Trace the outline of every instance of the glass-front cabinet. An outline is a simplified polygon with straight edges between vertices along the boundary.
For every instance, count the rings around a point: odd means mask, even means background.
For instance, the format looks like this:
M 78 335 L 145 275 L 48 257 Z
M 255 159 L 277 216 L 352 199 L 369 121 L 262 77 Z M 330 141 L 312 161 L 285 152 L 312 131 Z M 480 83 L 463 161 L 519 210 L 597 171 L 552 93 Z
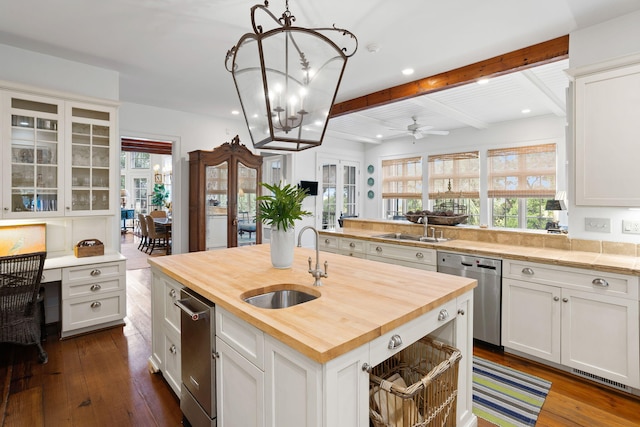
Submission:
M 63 107 L 63 103 L 57 100 L 20 94 L 7 93 L 3 96 L 2 109 L 5 113 L 2 121 L 3 159 L 3 204 L 2 217 L 7 218 L 22 218 L 56 216 L 62 214 L 61 208 L 63 172 L 60 162 L 62 157 L 63 133 L 60 128 Z
M 112 193 L 116 177 L 111 171 L 116 164 L 115 107 L 79 103 L 71 101 L 0 90 L 0 139 L 2 143 L 2 185 L 0 189 L 2 204 L 2 218 L 14 219 L 42 218 L 68 215 L 72 216 L 93 214 L 108 215 L 112 213 Z
M 67 110 L 67 121 L 70 132 L 70 152 L 67 158 L 70 166 L 67 170 L 68 175 L 67 196 L 65 209 L 68 215 L 85 215 L 93 213 L 109 213 L 111 205 L 112 187 L 110 177 L 112 164 L 115 168 L 114 154 L 115 150 L 111 143 L 115 138 L 115 131 L 111 123 L 115 111 L 107 107 L 99 109 L 94 106 L 76 105 L 68 105 Z
M 211 151 L 198 150 L 189 153 L 190 186 L 189 191 L 189 248 L 190 252 L 245 245 L 262 243 L 262 228 L 256 220 L 257 198 L 259 191 L 258 181 L 261 176 L 262 157 L 253 154 L 235 137 L 232 142 L 223 144 Z

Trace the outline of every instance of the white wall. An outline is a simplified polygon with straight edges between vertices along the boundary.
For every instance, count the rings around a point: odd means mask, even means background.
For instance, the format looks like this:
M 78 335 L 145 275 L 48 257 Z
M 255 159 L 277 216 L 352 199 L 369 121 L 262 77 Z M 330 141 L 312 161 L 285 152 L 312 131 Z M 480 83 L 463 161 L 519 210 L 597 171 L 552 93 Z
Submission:
M 636 55 L 640 53 L 640 11 L 633 13 L 574 32 L 570 34 L 570 68 L 579 68 L 631 55 Z M 574 237 L 595 240 L 615 241 L 640 243 L 640 239 L 635 235 L 622 233 L 622 220 L 640 220 L 640 211 L 633 211 L 623 208 L 576 207 L 572 196 L 569 205 L 569 219 L 570 235 Z M 588 232 L 584 230 L 585 218 L 611 218 L 611 233 Z M 639 180 L 638 172 L 629 170 L 629 180 Z M 574 189 L 571 187 L 571 195 Z

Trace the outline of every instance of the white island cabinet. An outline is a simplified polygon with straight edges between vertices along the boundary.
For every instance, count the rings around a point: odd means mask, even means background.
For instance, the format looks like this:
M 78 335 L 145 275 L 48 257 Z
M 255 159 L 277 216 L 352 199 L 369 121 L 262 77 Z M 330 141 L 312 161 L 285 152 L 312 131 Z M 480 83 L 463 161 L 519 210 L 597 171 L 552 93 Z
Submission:
M 503 302 L 502 333 L 505 350 L 536 357 L 541 360 L 551 362 L 574 373 L 607 383 L 639 388 L 640 382 L 638 277 L 605 272 L 517 261 L 505 260 L 503 264 Z
M 262 427 L 299 427 L 304 426 L 349 427 L 369 425 L 369 377 L 366 368 L 377 365 L 426 335 L 455 345 L 462 350 L 471 347 L 467 334 L 471 294 L 465 294 L 383 335 L 368 343 L 323 364 L 312 360 L 219 307 L 216 308 L 217 351 L 219 355 L 217 364 L 218 420 L 221 426 Z M 460 375 L 458 425 L 468 424 L 471 418 L 469 393 L 471 382 L 465 381 L 470 371 L 464 362 L 459 364 L 464 373 Z M 400 335 L 403 345 L 390 351 L 389 341 L 393 335 Z
M 180 341 L 165 316 L 171 290 L 166 285 L 185 286 L 215 303 L 215 351 L 217 422 L 218 427 L 369 427 L 369 368 L 377 365 L 426 336 L 450 344 L 460 350 L 456 423 L 460 427 L 475 426 L 476 419 L 471 410 L 473 299 L 474 280 L 394 265 L 388 265 L 371 277 L 362 273 L 376 269 L 380 264 L 354 257 L 323 253 L 322 258 L 328 261 L 333 271 L 320 288 L 312 288 L 307 259 L 316 252 L 305 248 L 295 248 L 293 268 L 276 270 L 271 265 L 268 244 L 212 251 L 203 251 L 149 259 L 153 275 L 153 353 L 149 363 L 167 375 L 170 368 L 161 358 L 168 356 L 161 346 L 167 337 Z M 284 309 L 262 309 L 243 301 L 243 294 L 255 295 L 256 290 L 267 292 L 284 284 L 311 290 L 319 295 L 317 299 Z M 389 343 L 398 341 L 397 334 L 402 342 L 389 350 Z

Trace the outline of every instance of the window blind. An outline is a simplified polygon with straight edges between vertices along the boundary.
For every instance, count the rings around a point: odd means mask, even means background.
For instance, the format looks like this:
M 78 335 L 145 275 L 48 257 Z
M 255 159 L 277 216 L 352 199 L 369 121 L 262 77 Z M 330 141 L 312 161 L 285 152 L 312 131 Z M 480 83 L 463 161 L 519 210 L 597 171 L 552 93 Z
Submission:
M 556 143 L 551 143 L 532 146 L 512 148 L 488 150 L 488 165 L 489 171 L 488 198 L 553 198 L 556 190 Z
M 428 156 L 429 178 L 429 199 L 438 199 L 447 196 L 446 192 L 454 193 L 456 198 L 479 198 L 479 183 L 480 179 L 479 156 L 479 151 L 467 152 Z
M 382 199 L 413 199 L 422 197 L 422 157 L 413 157 L 407 158 L 382 161 Z

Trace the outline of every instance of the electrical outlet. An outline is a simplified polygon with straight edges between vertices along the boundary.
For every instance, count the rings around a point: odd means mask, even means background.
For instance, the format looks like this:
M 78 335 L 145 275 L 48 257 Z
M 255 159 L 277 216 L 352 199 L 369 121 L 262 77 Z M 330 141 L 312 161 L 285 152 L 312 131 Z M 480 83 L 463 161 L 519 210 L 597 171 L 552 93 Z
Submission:
M 623 233 L 632 234 L 640 234 L 640 221 L 632 220 L 623 220 L 622 223 L 622 231 Z
M 585 218 L 585 231 L 597 232 L 606 233 L 611 233 L 611 220 L 608 218 Z

